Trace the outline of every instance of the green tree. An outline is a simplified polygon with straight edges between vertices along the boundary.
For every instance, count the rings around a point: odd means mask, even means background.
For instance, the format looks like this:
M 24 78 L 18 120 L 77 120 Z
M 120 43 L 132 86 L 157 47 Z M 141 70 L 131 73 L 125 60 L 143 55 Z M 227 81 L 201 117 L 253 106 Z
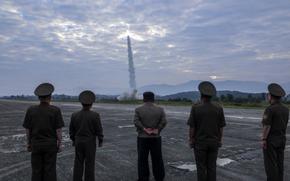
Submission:
M 232 94 L 227 94 L 227 101 L 232 102 L 234 101 L 234 98 Z

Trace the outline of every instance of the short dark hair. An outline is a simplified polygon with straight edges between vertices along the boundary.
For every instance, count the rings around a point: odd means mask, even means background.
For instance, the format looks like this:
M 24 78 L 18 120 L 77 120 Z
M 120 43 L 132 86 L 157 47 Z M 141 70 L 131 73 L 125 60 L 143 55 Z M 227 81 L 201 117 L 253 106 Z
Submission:
M 281 100 L 282 97 L 278 96 L 277 96 L 270 94 L 272 98 L 276 99 L 277 100 Z
M 212 96 L 201 94 L 201 97 L 207 99 L 211 99 L 212 97 Z
M 48 95 L 44 96 L 38 96 L 39 100 L 41 101 L 45 100 L 52 97 L 50 96 L 52 95 Z
M 144 92 L 143 95 L 143 101 L 146 102 L 154 102 L 155 100 L 155 96 L 153 92 L 147 91 L 148 92 Z
M 82 104 L 83 107 L 91 107 L 93 105 L 91 104 Z

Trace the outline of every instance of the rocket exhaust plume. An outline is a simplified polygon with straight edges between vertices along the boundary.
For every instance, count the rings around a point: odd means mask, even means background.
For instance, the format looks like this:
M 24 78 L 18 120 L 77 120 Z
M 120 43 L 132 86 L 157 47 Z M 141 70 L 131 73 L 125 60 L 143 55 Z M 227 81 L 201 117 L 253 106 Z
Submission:
M 127 40 L 128 52 L 128 57 L 129 73 L 129 83 L 131 90 L 135 91 L 136 90 L 136 86 L 135 71 L 133 59 L 133 57 L 131 45 L 130 36 L 127 36 Z
M 126 92 L 119 96 L 118 97 L 117 99 L 120 100 L 134 100 L 138 99 L 138 98 L 135 75 L 135 70 L 134 66 L 132 50 L 131 45 L 130 37 L 128 35 L 127 37 L 128 55 L 128 63 L 129 69 L 128 67 L 129 73 L 129 83 L 130 91 L 128 92 Z

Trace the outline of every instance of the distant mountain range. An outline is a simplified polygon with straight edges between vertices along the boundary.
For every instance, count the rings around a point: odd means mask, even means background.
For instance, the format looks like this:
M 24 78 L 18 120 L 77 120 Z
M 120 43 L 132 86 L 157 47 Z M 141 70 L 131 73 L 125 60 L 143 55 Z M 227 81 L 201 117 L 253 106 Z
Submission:
M 195 100 L 199 98 L 199 93 L 197 89 L 199 84 L 202 80 L 193 80 L 183 83 L 174 85 L 164 84 L 158 84 L 148 85 L 138 88 L 138 93 L 142 95 L 143 91 L 153 91 L 158 97 L 158 98 L 167 100 L 170 99 L 184 99 Z M 262 97 L 262 93 L 266 93 L 267 89 L 268 83 L 255 81 L 244 81 L 226 80 L 224 81 L 211 81 L 216 85 L 218 92 L 218 97 L 221 97 L 222 95 L 227 96 L 228 94 L 233 95 L 234 98 L 246 98 L 250 95 L 254 98 Z M 121 88 L 119 89 L 114 89 L 114 91 L 107 91 L 106 89 L 92 88 L 92 91 L 96 89 L 96 93 L 103 93 L 101 94 L 97 94 L 97 99 L 102 100 L 115 100 L 123 92 Z M 4 96 L 0 98 L 11 99 L 30 100 L 34 100 L 38 99 L 34 96 L 24 95 L 15 95 L 13 96 Z M 77 101 L 78 97 L 75 95 L 71 96 L 63 94 L 57 94 L 53 96 L 53 100 L 73 100 Z M 286 99 L 290 101 L 290 82 L 281 84 L 286 91 L 288 95 Z
M 268 83 L 255 81 L 243 81 L 228 80 L 224 81 L 212 81 L 220 92 L 226 90 L 231 91 L 235 91 L 251 93 L 258 93 L 267 92 L 267 87 Z M 197 88 L 201 80 L 194 80 L 175 85 L 163 84 L 156 84 L 144 86 L 139 88 L 139 92 L 150 91 L 152 91 L 161 96 L 173 94 L 183 92 L 193 91 L 197 91 Z M 290 82 L 286 83 L 282 84 L 282 85 L 287 92 L 288 93 L 290 93 Z

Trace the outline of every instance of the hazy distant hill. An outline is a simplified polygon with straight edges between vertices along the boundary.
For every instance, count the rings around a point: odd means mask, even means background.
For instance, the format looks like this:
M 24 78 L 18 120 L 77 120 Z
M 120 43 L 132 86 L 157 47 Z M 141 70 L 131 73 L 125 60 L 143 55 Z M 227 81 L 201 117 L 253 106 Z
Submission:
M 266 92 L 268 84 L 264 82 L 250 81 L 241 81 L 227 80 L 225 81 L 213 81 L 216 86 L 218 90 L 226 90 L 233 91 L 246 92 L 253 93 Z M 202 81 L 199 80 L 194 80 L 183 83 L 175 85 L 161 84 L 157 84 L 144 86 L 140 88 L 139 87 L 139 92 L 143 92 L 149 90 L 155 92 L 156 94 L 163 95 L 175 94 L 175 93 L 191 91 L 197 91 L 198 84 Z M 290 82 L 288 83 L 283 84 L 283 86 L 287 91 L 289 94 L 290 92 Z

